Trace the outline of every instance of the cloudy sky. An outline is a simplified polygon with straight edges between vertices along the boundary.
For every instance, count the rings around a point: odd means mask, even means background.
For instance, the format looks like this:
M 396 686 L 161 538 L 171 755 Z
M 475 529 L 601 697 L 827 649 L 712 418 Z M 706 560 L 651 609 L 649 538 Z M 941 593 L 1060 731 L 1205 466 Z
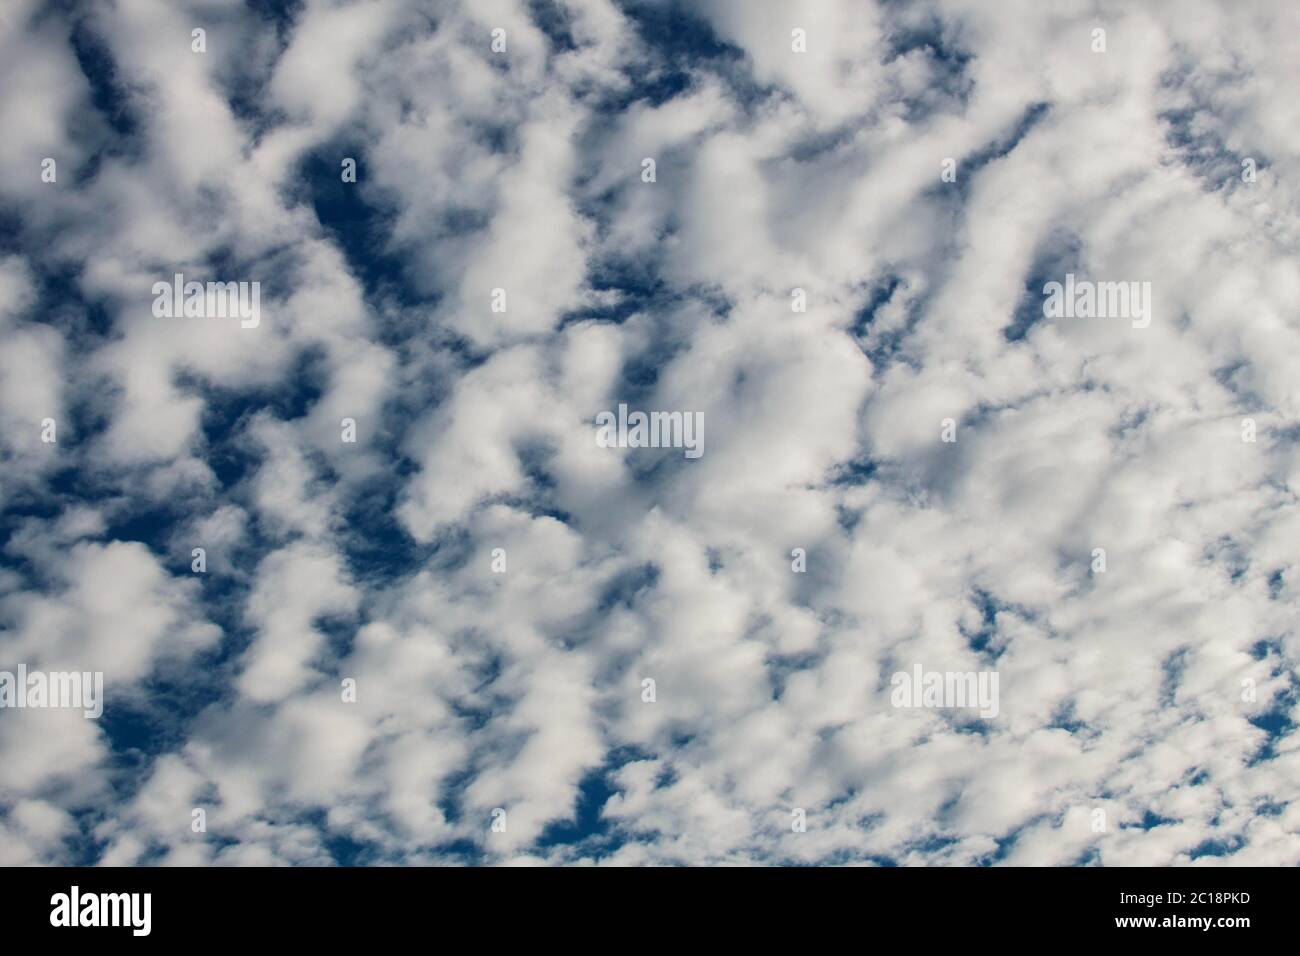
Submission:
M 724 0 L 5 0 L 0 33 L 0 670 L 103 672 L 103 717 L 64 708 L 0 708 L 0 864 L 663 864 L 1072 865 L 1300 863 L 1300 621 L 1300 6 L 1287 2 Z M 703 455 L 597 442 L 596 416 L 622 405 L 702 420 Z M 952 706 L 896 707 L 890 675 L 996 673 L 997 716 Z M 1046 316 L 1044 287 L 1067 277 L 1150 289 L 1144 316 Z M 258 283 L 259 317 L 160 315 L 155 282 Z

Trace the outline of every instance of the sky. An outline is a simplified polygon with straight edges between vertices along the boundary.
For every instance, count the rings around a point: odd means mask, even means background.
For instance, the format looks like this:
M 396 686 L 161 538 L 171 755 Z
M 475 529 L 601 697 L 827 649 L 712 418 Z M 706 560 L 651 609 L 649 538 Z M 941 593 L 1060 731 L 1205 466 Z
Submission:
M 104 712 L 0 702 L 0 865 L 1300 865 L 1300 557 L 1300 6 L 1280 1 L 886 0 L 8 0 L 0 8 L 0 672 L 102 674 Z M 615 425 L 621 409 L 695 425 L 696 452 L 678 430 L 654 447 Z M 249 312 L 206 294 L 171 302 L 172 282 L 233 283 Z M 954 674 L 995 693 L 982 709 L 951 696 Z M 1049 308 L 1053 282 L 1071 291 L 1067 312 Z

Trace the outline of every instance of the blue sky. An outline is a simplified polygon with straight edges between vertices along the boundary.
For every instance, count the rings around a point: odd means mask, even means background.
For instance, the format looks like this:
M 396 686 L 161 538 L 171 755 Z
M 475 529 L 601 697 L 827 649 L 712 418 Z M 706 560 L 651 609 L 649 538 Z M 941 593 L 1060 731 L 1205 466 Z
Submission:
M 0 668 L 103 673 L 105 712 L 0 706 L 0 864 L 1040 865 L 1300 863 L 1297 742 L 1297 346 L 1297 10 L 1205 0 L 1138 10 L 1123 3 L 577 0 L 398 0 L 19 2 L 0 19 Z M 700 422 L 703 454 L 598 441 L 597 416 L 621 406 Z M 175 276 L 260 290 L 258 314 L 159 315 L 154 286 Z M 998 676 L 995 715 L 954 699 L 900 706 L 891 689 L 914 674 Z M 1152 290 L 1121 313 L 1050 317 L 1045 285 L 1077 281 Z

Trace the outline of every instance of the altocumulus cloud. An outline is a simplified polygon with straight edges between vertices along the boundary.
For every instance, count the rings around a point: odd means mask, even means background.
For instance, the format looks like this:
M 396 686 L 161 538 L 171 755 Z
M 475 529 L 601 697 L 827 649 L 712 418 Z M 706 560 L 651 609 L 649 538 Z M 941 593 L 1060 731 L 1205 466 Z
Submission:
M 1300 491 L 1300 9 L 1293 4 L 804 0 L 389 0 L 6 2 L 0 21 L 0 672 L 103 674 L 101 717 L 13 688 L 0 711 L 0 862 L 104 864 L 439 863 L 1300 864 L 1297 698 Z M 617 441 L 598 440 L 597 422 L 618 418 Z

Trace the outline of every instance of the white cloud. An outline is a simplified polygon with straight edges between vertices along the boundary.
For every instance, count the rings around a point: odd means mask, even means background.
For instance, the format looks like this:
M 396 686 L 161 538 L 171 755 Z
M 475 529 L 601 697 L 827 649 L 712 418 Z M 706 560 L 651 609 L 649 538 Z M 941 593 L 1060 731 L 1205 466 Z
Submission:
M 0 587 L 3 659 L 103 671 L 130 704 L 219 647 L 203 703 L 152 702 L 176 723 L 131 793 L 105 787 L 116 744 L 91 721 L 32 711 L 0 722 L 0 862 L 63 861 L 67 837 L 96 822 L 105 864 L 330 863 L 329 837 L 346 836 L 370 862 L 459 862 L 467 845 L 491 863 L 1295 864 L 1297 589 L 1296 208 L 1296 11 L 1197 0 L 1195 11 L 1074 3 L 703 2 L 682 27 L 713 34 L 657 36 L 671 4 L 568 3 L 549 21 L 521 1 L 307 3 L 281 34 L 250 9 L 211 9 L 207 55 L 188 49 L 189 18 L 170 4 L 130 0 L 83 19 L 80 35 L 113 63 L 111 78 L 82 76 L 61 18 L 11 10 L 0 105 L 0 160 L 23 173 L 0 183 L 0 218 L 18 213 L 14 252 L 0 261 L 0 494 L 10 503 Z M 150 286 L 175 274 L 263 283 L 259 328 L 152 316 Z M 889 674 L 910 667 L 1000 673 L 997 718 L 889 706 Z M 619 405 L 703 413 L 705 453 L 597 446 L 594 416 Z M 1043 319 L 1041 288 L 1065 276 L 1152 284 L 1152 319 Z M 551 824 L 571 823 L 595 776 L 610 790 L 592 839 L 551 844 Z M 58 187 L 38 181 L 44 152 L 60 154 Z M 357 184 L 333 180 L 347 155 L 359 160 Z M 209 550 L 207 577 L 185 571 L 198 546 Z M 59 419 L 58 445 L 40 442 L 42 418 Z M 107 96 L 136 129 L 97 114 Z M 200 804 L 215 840 L 188 829 Z M 508 53 L 491 51 L 492 28 L 507 30 Z

